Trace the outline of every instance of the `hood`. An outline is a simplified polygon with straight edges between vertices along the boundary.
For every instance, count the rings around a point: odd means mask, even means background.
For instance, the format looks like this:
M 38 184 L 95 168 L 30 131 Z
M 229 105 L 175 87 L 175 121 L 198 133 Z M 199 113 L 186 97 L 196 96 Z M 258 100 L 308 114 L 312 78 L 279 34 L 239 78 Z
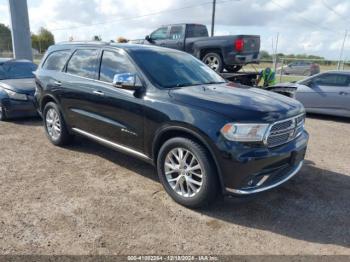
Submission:
M 238 85 L 230 83 L 224 83 L 226 84 L 197 86 L 185 87 L 169 91 L 169 95 L 174 99 L 180 102 L 213 111 L 230 117 L 233 121 L 250 122 L 259 121 L 268 122 L 272 122 L 297 115 L 304 112 L 304 107 L 298 101 L 276 93 L 246 86 Z
M 34 94 L 36 85 L 35 83 L 35 79 L 33 78 L 26 78 L 24 79 L 12 79 L 0 80 L 0 87 L 2 87 L 13 91 L 18 93 L 30 95 Z

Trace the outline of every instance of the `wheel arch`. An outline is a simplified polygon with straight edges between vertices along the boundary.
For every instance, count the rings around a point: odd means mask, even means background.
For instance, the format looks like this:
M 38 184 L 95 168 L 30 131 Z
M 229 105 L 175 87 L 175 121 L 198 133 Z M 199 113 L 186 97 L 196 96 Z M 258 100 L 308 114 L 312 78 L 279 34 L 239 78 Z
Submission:
M 221 48 L 209 48 L 209 47 L 207 48 L 205 47 L 200 49 L 200 60 L 202 60 L 206 54 L 211 53 L 216 53 L 220 55 L 223 62 L 223 57 Z
M 43 111 L 45 107 L 46 104 L 50 102 L 53 102 L 57 104 L 57 105 L 59 104 L 56 98 L 53 96 L 49 94 L 48 94 L 44 96 L 41 101 L 40 105 L 40 109 L 42 113 L 44 113 Z
M 188 127 L 176 125 L 177 126 L 168 126 L 163 128 L 157 132 L 153 141 L 152 146 L 151 154 L 154 164 L 156 165 L 158 154 L 160 149 L 164 142 L 172 138 L 177 137 L 183 137 L 191 139 L 203 146 L 208 153 L 215 166 L 219 180 L 220 188 L 223 192 L 224 188 L 224 184 L 222 174 L 219 163 L 214 151 L 213 147 L 210 143 L 205 137 L 205 135 L 200 133 L 200 131 L 194 130 Z

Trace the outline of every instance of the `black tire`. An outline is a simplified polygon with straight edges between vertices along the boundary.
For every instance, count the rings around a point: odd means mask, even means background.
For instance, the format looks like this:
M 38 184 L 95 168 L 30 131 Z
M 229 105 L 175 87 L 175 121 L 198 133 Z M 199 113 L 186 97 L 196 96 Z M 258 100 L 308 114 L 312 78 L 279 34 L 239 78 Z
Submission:
M 7 117 L 4 109 L 2 105 L 0 103 L 0 121 L 6 121 L 7 119 Z
M 170 139 L 163 144 L 159 152 L 157 159 L 157 169 L 159 178 L 166 191 L 175 201 L 184 206 L 191 208 L 198 208 L 207 206 L 213 202 L 216 198 L 218 193 L 218 179 L 216 169 L 207 151 L 204 147 L 192 140 L 187 138 L 178 137 Z M 201 186 L 193 196 L 182 196 L 173 189 L 165 174 L 165 165 L 167 156 L 172 150 L 177 148 L 181 148 L 190 152 L 195 158 L 201 169 Z M 188 175 L 185 176 L 190 176 L 190 180 L 195 178 L 192 174 Z M 186 179 L 186 187 L 188 192 L 190 187 L 188 185 Z M 181 176 L 179 173 L 177 177 Z
M 236 65 L 232 65 L 230 66 L 226 65 L 225 68 L 228 72 L 233 73 L 237 72 L 242 69 L 242 66 Z
M 215 52 L 211 52 L 206 54 L 205 54 L 203 58 L 202 57 L 202 61 L 215 71 L 219 73 L 221 73 L 223 70 L 223 62 L 222 58 L 220 54 Z
M 309 76 L 312 75 L 310 70 L 305 70 L 307 71 L 304 71 L 303 75 L 305 76 Z
M 53 102 L 50 102 L 45 105 L 43 112 L 43 116 L 44 126 L 46 133 L 47 136 L 51 142 L 53 144 L 57 146 L 61 146 L 69 144 L 71 142 L 72 136 L 68 131 L 66 124 L 63 118 L 62 114 L 57 105 Z M 59 120 L 60 128 L 60 134 L 56 137 L 50 135 L 49 129 L 47 121 L 48 121 L 47 115 L 49 111 L 50 110 L 54 110 L 57 114 Z

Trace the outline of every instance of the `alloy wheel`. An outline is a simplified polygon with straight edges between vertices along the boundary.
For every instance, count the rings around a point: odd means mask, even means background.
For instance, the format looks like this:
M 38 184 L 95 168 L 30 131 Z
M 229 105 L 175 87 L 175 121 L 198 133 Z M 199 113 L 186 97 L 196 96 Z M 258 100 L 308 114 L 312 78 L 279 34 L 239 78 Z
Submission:
M 164 166 L 165 174 L 167 181 L 173 190 L 179 195 L 183 197 L 194 197 L 200 190 L 202 188 L 204 172 L 199 162 L 193 153 L 186 149 L 182 148 L 174 148 L 166 155 Z
M 216 71 L 218 70 L 220 62 L 219 61 L 217 57 L 213 56 L 209 56 L 205 59 L 204 63 L 210 67 L 212 69 Z
M 46 125 L 49 136 L 54 140 L 56 140 L 60 138 L 61 132 L 61 128 L 60 119 L 58 113 L 55 109 L 51 108 L 47 111 L 46 116 Z

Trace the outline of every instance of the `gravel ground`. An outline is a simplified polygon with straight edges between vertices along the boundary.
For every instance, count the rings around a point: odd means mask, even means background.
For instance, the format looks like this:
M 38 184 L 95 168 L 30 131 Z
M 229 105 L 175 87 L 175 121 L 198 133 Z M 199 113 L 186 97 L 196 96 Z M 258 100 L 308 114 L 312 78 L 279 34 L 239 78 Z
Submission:
M 198 211 L 189 210 L 173 202 L 161 187 L 153 167 L 140 161 L 81 138 L 77 139 L 74 144 L 66 148 L 58 148 L 49 143 L 39 120 L 24 120 L 0 123 L 0 254 L 174 254 L 186 255 L 211 254 L 350 254 L 350 120 L 312 116 L 307 119 L 306 125 L 311 136 L 305 164 L 300 173 L 290 181 L 279 188 L 250 199 L 220 199 L 209 209 Z

